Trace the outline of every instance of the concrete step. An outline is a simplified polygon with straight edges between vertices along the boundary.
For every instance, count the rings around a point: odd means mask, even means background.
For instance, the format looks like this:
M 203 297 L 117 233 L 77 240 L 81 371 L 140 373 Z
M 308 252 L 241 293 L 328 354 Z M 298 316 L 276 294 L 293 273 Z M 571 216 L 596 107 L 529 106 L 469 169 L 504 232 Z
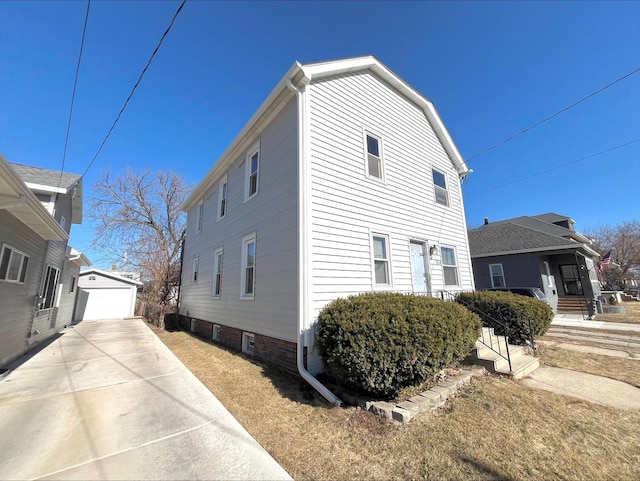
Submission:
M 525 355 L 512 361 L 512 368 L 510 372 L 507 367 L 507 369 L 497 369 L 497 372 L 511 376 L 514 379 L 521 379 L 527 376 L 536 370 L 539 366 L 539 359 L 533 356 Z
M 532 356 L 526 354 L 523 347 L 509 344 L 504 336 L 499 336 L 493 335 L 493 329 L 483 327 L 484 343 L 482 337 L 476 341 L 476 345 L 474 350 L 470 356 L 471 361 L 481 365 L 491 372 L 496 372 L 510 376 L 516 379 L 520 379 L 534 371 L 539 365 L 539 360 Z M 507 345 L 508 347 L 508 352 L 511 363 L 511 369 L 509 369 L 509 361 L 507 358 Z
M 492 345 L 488 346 L 479 341 L 476 341 L 476 348 L 478 357 L 488 358 L 492 353 L 496 352 L 505 356 L 507 355 L 507 344 L 502 336 L 499 344 L 495 342 Z M 520 357 L 526 354 L 522 346 L 517 346 L 508 344 L 509 355 L 512 359 Z

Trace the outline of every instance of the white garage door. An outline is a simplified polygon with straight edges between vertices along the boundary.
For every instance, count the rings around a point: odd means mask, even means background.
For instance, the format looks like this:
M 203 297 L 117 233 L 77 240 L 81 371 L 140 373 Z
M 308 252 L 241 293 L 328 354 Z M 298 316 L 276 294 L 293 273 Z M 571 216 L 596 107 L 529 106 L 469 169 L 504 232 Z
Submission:
M 127 317 L 132 316 L 132 297 L 135 291 L 128 287 L 126 288 L 84 289 L 88 292 L 88 298 L 83 318 L 84 320 L 101 319 L 109 319 Z

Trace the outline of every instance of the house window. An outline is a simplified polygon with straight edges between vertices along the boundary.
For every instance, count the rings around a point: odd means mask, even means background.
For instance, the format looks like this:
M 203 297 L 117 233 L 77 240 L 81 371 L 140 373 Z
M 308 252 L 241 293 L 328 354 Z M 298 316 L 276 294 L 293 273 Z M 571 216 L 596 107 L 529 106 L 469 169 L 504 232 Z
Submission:
M 380 138 L 368 133 L 367 132 L 366 137 L 367 159 L 366 158 L 367 166 L 367 172 L 370 177 L 374 177 L 379 179 L 383 179 L 383 171 L 381 147 L 381 143 Z
M 227 201 L 228 189 L 227 178 L 226 175 L 220 183 L 219 192 L 219 199 L 218 220 L 219 220 L 225 217 L 227 208 Z
M 374 234 L 372 237 L 374 273 L 375 285 L 390 285 L 389 250 L 389 246 L 388 237 L 386 236 Z
M 432 170 L 433 179 L 436 202 L 437 203 L 448 207 L 449 203 L 448 194 L 445 174 L 436 170 Z
M 18 283 L 24 283 L 29 259 L 27 255 L 6 244 L 2 248 L 2 252 L 0 256 L 0 280 Z
M 243 238 L 242 264 L 241 281 L 241 296 L 245 298 L 253 298 L 255 289 L 255 260 L 256 238 L 255 232 Z
M 72 293 L 74 292 L 76 283 L 76 277 L 72 275 L 71 280 L 69 292 Z
M 53 307 L 55 303 L 55 297 L 59 276 L 59 269 L 47 265 L 44 281 L 41 287 L 40 294 L 40 309 L 48 309 Z
M 219 340 L 220 338 L 221 326 L 217 324 L 214 324 L 212 328 L 212 339 L 215 340 Z
M 243 332 L 242 337 L 242 352 L 247 353 L 245 354 L 253 355 L 255 351 L 255 336 L 253 333 Z
M 220 248 L 215 251 L 214 258 L 214 273 L 213 286 L 212 297 L 217 297 L 218 299 L 221 295 L 222 269 L 223 269 L 223 248 Z
M 204 199 L 201 199 L 198 204 L 197 211 L 196 227 L 196 231 L 197 233 L 201 231 L 202 229 L 203 224 L 204 208 Z
M 66 218 L 63 216 L 61 216 L 59 224 L 62 229 L 66 229 Z
M 490 264 L 489 267 L 491 279 L 491 283 L 493 288 L 502 287 L 506 287 L 506 284 L 502 264 Z
M 94 276 L 89 276 L 89 281 L 95 281 L 96 279 L 96 277 Z
M 258 193 L 259 172 L 260 154 L 259 147 L 257 146 L 251 150 L 246 160 L 246 175 L 245 200 L 247 200 Z
M 458 270 L 456 262 L 455 249 L 450 247 L 441 247 L 442 266 L 443 270 L 445 285 L 458 285 Z
M 192 283 L 196 284 L 198 280 L 199 262 L 199 257 L 195 257 L 193 260 L 192 269 Z

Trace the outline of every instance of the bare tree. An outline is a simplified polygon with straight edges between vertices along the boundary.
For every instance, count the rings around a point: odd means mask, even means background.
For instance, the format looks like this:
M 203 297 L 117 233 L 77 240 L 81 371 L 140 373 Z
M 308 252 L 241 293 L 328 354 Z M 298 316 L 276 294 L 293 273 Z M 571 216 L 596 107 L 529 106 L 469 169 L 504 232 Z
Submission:
M 601 276 L 605 284 L 618 285 L 624 284 L 624 281 L 632 276 L 635 270 L 640 269 L 640 221 L 635 220 L 631 220 L 615 226 L 602 226 L 591 229 L 585 232 L 585 235 L 593 239 L 595 248 L 602 256 L 610 250 L 612 250 L 612 263 L 604 268 Z
M 139 270 L 145 283 L 142 298 L 147 304 L 159 306 L 160 313 L 154 321 L 162 321 L 164 310 L 174 299 L 180 274 L 179 270 L 180 250 L 186 219 L 181 207 L 189 191 L 181 177 L 170 171 L 153 172 L 149 169 L 142 171 L 127 170 L 119 177 L 112 177 L 109 172 L 103 172 L 101 177 L 93 187 L 93 196 L 89 200 L 89 218 L 94 221 L 95 236 L 93 246 L 101 250 L 112 260 L 118 260 L 130 269 Z

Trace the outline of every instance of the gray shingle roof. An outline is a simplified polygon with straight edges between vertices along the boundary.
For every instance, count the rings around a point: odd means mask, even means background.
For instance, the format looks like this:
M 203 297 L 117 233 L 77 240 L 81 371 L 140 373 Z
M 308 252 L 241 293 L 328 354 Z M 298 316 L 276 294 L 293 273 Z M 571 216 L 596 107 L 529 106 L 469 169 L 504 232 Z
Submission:
M 564 221 L 573 221 L 573 219 L 567 216 L 562 215 L 555 213 L 545 213 L 547 214 L 536 215 L 531 217 L 539 220 L 553 224 L 554 223 Z
M 539 249 L 543 250 L 551 248 L 579 248 L 581 244 L 563 237 L 509 222 L 504 221 L 486 225 L 468 232 L 471 256 L 477 256 Z
M 60 177 L 60 172 L 37 167 L 29 166 L 13 163 L 9 163 L 11 167 L 22 180 L 26 183 L 30 183 L 43 185 L 56 188 L 59 186 L 68 190 L 82 177 L 78 174 L 62 173 L 62 177 Z

